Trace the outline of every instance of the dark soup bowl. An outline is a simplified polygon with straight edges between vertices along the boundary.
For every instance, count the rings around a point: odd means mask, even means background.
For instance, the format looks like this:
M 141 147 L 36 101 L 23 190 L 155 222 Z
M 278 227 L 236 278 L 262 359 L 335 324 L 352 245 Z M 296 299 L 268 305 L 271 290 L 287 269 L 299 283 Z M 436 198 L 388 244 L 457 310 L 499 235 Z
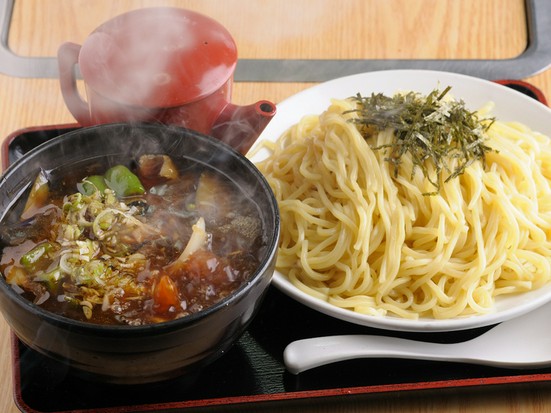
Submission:
M 279 235 L 279 211 L 271 189 L 256 167 L 242 155 L 219 141 L 186 129 L 156 125 L 109 124 L 75 130 L 40 145 L 8 168 L 0 180 L 0 236 L 2 243 L 0 290 L 0 310 L 17 337 L 30 348 L 69 366 L 76 372 L 97 381 L 120 384 L 149 383 L 194 374 L 225 353 L 240 336 L 254 317 L 271 280 L 274 269 Z M 77 213 L 86 199 L 86 213 Z M 107 246 L 98 241 L 112 240 Z

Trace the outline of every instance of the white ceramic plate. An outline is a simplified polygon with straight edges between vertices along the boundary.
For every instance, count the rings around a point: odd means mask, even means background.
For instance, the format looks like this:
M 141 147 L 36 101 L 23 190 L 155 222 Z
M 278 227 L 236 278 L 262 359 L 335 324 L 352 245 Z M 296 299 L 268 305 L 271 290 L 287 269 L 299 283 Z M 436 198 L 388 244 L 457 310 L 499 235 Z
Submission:
M 475 110 L 489 101 L 495 102 L 494 114 L 499 119 L 504 121 L 513 120 L 520 121 L 535 130 L 551 136 L 551 111 L 548 107 L 521 93 L 496 83 L 464 75 L 442 72 L 419 70 L 393 70 L 366 73 L 344 77 L 316 85 L 289 98 L 277 105 L 277 114 L 264 131 L 258 140 L 275 140 L 288 128 L 299 121 L 304 115 L 321 113 L 329 106 L 331 98 L 346 98 L 360 93 L 365 96 L 381 92 L 390 96 L 399 91 L 415 91 L 423 93 L 429 93 L 436 88 L 442 89 L 452 85 L 451 94 L 457 99 L 462 99 L 470 110 Z M 273 280 L 275 286 L 289 296 L 306 305 L 325 314 L 353 323 L 382 329 L 419 332 L 460 330 L 490 325 L 524 314 L 546 303 L 551 301 L 551 285 L 532 292 L 497 299 L 495 312 L 483 315 L 445 320 L 428 319 L 408 320 L 390 316 L 371 316 L 355 313 L 349 310 L 339 308 L 304 293 L 291 284 L 285 276 L 276 271 Z M 266 155 L 260 152 L 252 158 L 253 162 L 261 159 Z

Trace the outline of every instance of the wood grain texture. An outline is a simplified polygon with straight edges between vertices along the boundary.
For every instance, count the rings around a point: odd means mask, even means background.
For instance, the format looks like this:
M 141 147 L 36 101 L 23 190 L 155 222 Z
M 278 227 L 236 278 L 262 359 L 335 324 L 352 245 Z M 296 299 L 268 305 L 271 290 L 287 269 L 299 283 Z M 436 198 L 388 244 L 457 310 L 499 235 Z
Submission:
M 474 59 L 478 58 L 499 59 L 515 57 L 525 49 L 527 41 L 523 0 L 270 0 L 245 1 L 241 0 L 116 0 L 17 0 L 9 40 L 12 51 L 25 56 L 54 56 L 60 43 L 66 41 L 81 43 L 96 26 L 111 17 L 131 9 L 161 5 L 184 7 L 202 12 L 221 22 L 233 34 L 242 58 L 336 58 Z M 542 386 L 530 385 L 510 388 L 464 389 L 456 392 L 416 393 L 370 397 L 347 397 L 329 400 L 314 400 L 285 404 L 223 408 L 218 411 L 233 412 L 299 412 L 303 413 L 418 412 L 551 412 L 551 391 Z M 23 127 L 67 123 L 75 121 L 65 107 L 56 79 L 21 79 L 0 75 L 0 139 Z M 234 86 L 234 102 L 241 105 L 265 98 L 277 102 L 308 87 L 310 83 L 239 83 Z M 10 332 L 4 320 L 0 319 L 0 412 L 13 413 L 19 411 L 13 402 L 10 341 Z M 551 73 L 547 71 L 527 80 L 542 90 L 547 97 L 551 97 Z

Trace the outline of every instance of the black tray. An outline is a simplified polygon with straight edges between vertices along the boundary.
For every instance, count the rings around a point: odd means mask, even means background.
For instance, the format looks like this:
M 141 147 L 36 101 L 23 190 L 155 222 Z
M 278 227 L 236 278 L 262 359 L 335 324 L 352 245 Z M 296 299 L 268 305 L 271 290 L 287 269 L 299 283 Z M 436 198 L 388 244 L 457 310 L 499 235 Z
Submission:
M 317 368 L 294 376 L 285 370 L 282 357 L 285 346 L 293 340 L 324 335 L 361 333 L 387 335 L 438 342 L 460 342 L 477 336 L 492 327 L 450 333 L 405 333 L 384 331 L 343 322 L 316 312 L 289 298 L 271 286 L 258 315 L 245 333 L 230 351 L 203 371 L 192 383 L 185 377 L 147 386 L 119 386 L 88 382 L 72 373 L 68 368 L 28 348 L 13 335 L 13 362 L 14 396 L 17 405 L 23 412 L 90 412 L 171 411 L 267 402 L 276 402 L 348 395 L 365 395 L 418 390 L 436 390 L 481 387 L 479 386 L 531 383 L 546 385 L 551 381 L 551 368 L 528 370 L 508 369 L 457 363 L 386 359 L 355 360 Z M 15 132 L 5 140 L 2 156 L 3 167 L 14 162 L 40 143 L 75 129 L 79 125 L 54 125 L 46 127 L 30 128 Z M 528 84 L 517 81 L 500 81 L 505 84 L 528 94 L 545 103 L 545 99 L 539 90 Z
M 75 410 L 89 412 L 115 412 L 149 410 L 167 411 L 209 406 L 358 394 L 368 394 L 400 391 L 543 381 L 551 380 L 551 368 L 528 370 L 514 370 L 456 363 L 387 359 L 355 360 L 317 368 L 297 375 L 292 375 L 285 370 L 282 358 L 283 349 L 292 340 L 320 335 L 365 333 L 370 334 L 384 334 L 440 342 L 455 342 L 472 338 L 488 328 L 452 333 L 392 333 L 345 323 L 306 308 L 271 286 L 260 312 L 247 331 L 229 352 L 205 370 L 190 385 L 186 377 L 152 385 L 134 386 L 118 386 L 89 382 L 71 373 L 66 367 L 30 349 L 14 338 L 14 382 L 16 401 L 21 410 L 32 412 L 62 412 Z

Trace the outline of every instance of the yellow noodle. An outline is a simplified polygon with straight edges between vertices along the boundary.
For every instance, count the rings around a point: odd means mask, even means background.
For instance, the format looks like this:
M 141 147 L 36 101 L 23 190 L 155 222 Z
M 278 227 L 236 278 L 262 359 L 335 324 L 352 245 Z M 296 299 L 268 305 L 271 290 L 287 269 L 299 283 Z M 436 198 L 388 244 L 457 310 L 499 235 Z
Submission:
M 277 268 L 301 290 L 337 306 L 368 315 L 388 314 L 406 318 L 430 317 L 441 319 L 491 312 L 497 295 L 515 294 L 539 288 L 551 280 L 551 145 L 548 138 L 519 123 L 496 121 L 489 130 L 487 144 L 497 150 L 487 153 L 486 164 L 475 162 L 460 176 L 442 185 L 438 195 L 426 196 L 435 189 L 419 170 L 412 176 L 412 159 L 405 154 L 397 176 L 382 150 L 373 150 L 349 120 L 353 113 L 342 114 L 353 107 L 350 101 L 336 99 L 322 115 L 305 117 L 287 131 L 274 143 L 267 143 L 271 155 L 257 164 L 274 190 L 281 213 L 281 238 Z M 392 139 L 392 130 L 378 133 L 374 146 L 384 145 Z M 489 103 L 480 110 L 480 116 L 490 115 L 493 106 Z

